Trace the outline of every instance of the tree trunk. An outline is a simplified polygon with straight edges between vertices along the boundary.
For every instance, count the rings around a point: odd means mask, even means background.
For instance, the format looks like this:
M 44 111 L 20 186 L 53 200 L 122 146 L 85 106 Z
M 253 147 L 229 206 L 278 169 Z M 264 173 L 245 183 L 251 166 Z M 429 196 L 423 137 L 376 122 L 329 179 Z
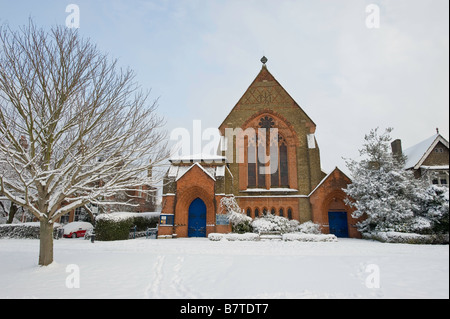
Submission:
M 11 202 L 10 209 L 7 222 L 5 223 L 8 224 L 12 224 L 13 221 L 16 213 L 17 213 L 18 209 L 14 202 Z
M 50 265 L 53 261 L 53 223 L 50 224 L 47 219 L 41 219 L 40 224 L 40 242 L 39 265 L 42 266 L 46 266 Z

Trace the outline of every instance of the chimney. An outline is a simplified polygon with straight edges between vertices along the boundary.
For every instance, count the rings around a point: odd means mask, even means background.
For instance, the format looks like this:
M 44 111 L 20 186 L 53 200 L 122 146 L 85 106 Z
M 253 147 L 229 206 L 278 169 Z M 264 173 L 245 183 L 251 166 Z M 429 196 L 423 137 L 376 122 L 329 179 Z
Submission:
M 397 157 L 401 157 L 403 154 L 402 147 L 402 143 L 400 139 L 397 139 L 391 143 L 391 147 L 393 155 Z

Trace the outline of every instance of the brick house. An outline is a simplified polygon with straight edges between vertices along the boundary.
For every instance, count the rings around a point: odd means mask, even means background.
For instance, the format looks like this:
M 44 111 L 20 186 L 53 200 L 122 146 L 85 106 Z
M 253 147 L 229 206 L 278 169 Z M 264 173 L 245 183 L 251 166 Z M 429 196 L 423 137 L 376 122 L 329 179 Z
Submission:
M 391 145 L 393 154 L 402 154 L 406 156 L 405 169 L 413 171 L 416 178 L 423 178 L 428 179 L 431 184 L 448 186 L 449 182 L 449 143 L 445 138 L 440 135 L 438 130 L 438 133 L 402 151 L 402 143 L 400 139 L 395 140 Z
M 344 204 L 345 193 L 341 190 L 352 182 L 338 167 L 329 174 L 324 173 L 321 168 L 319 147 L 315 137 L 316 125 L 269 71 L 263 58 L 263 66 L 256 78 L 219 127 L 220 134 L 227 139 L 226 149 L 218 156 L 189 156 L 182 159 L 172 159 L 164 184 L 159 236 L 196 237 L 204 237 L 213 232 L 229 232 L 231 228 L 220 209 L 221 197 L 234 195 L 240 206 L 248 216 L 254 218 L 269 213 L 304 222 L 311 220 L 320 224 L 324 233 L 334 233 L 342 237 L 361 237 L 355 228 L 356 221 L 351 216 L 352 210 Z
M 111 206 L 104 207 L 103 211 L 110 213 L 111 212 L 131 212 L 135 213 L 152 212 L 156 212 L 156 194 L 157 190 L 155 187 L 147 185 L 143 185 L 136 187 L 132 190 L 127 191 L 117 195 L 113 198 L 111 198 L 112 202 L 117 200 L 118 204 Z M 83 207 L 80 207 L 59 218 L 58 223 L 64 224 L 77 221 L 86 221 L 93 222 L 96 214 L 100 213 L 98 206 L 91 205 L 90 208 L 93 214 Z M 121 203 L 127 203 L 131 205 L 119 204 Z

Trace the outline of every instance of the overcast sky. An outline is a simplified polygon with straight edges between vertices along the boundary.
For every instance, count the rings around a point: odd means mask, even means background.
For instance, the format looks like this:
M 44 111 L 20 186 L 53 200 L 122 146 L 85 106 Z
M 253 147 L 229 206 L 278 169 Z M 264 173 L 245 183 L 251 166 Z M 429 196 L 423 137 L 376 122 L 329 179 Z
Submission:
M 72 3 L 80 8 L 80 34 L 90 38 L 103 51 L 118 59 L 122 66 L 129 66 L 137 72 L 139 81 L 144 88 L 152 89 L 152 99 L 159 98 L 159 111 L 167 120 L 167 130 L 182 127 L 192 130 L 193 120 L 202 120 L 202 128 L 218 127 L 260 71 L 262 55 L 267 56 L 269 70 L 317 125 L 316 137 L 321 151 L 322 167 L 328 173 L 336 166 L 346 171 L 342 157 L 355 157 L 366 133 L 376 127 L 394 127 L 392 138 L 402 138 L 404 149 L 434 135 L 437 127 L 447 140 L 449 135 L 449 0 L 167 0 L 53 0 L 0 0 L 0 24 L 7 23 L 14 27 L 25 24 L 30 15 L 38 25 L 66 24 L 66 6 Z M 368 28 L 365 21 L 372 12 L 366 13 L 366 6 L 374 4 L 380 8 L 380 28 Z

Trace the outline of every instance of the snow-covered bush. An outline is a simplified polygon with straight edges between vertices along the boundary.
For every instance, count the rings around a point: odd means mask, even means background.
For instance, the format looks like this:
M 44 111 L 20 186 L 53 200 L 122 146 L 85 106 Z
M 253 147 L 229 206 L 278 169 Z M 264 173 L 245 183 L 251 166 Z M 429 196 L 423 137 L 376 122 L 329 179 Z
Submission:
M 240 234 L 234 233 L 228 234 L 212 233 L 208 235 L 208 239 L 212 241 L 219 241 L 223 240 L 232 241 L 258 241 L 260 238 L 258 234 L 252 233 L 246 233 Z
M 311 221 L 310 221 L 303 223 L 298 226 L 297 229 L 298 232 L 306 234 L 313 234 L 317 235 L 321 234 L 320 225 L 316 224 Z
M 363 238 L 375 240 L 386 243 L 393 243 L 416 244 L 422 244 L 426 245 L 437 244 L 449 244 L 449 234 L 439 234 L 427 235 L 412 233 L 388 232 L 375 232 L 373 233 L 363 233 Z
M 327 234 L 295 233 L 289 233 L 287 234 L 283 234 L 283 240 L 286 241 L 293 241 L 312 242 L 336 242 L 338 241 L 336 236 L 331 234 Z
M 434 185 L 430 185 L 419 192 L 415 192 L 418 200 L 419 210 L 417 214 L 420 219 L 414 227 L 414 230 L 421 233 L 430 232 L 436 234 L 449 234 L 449 191 L 448 187 Z
M 219 241 L 227 239 L 225 238 L 225 234 L 219 233 L 211 233 L 208 235 L 208 239 L 212 241 Z
M 227 214 L 229 221 L 232 226 L 232 231 L 235 233 L 245 233 L 252 232 L 251 221 L 252 223 L 252 218 L 246 215 L 243 211 L 239 206 L 234 196 L 226 197 L 222 198 L 220 202 L 220 206 L 221 210 Z
M 299 225 L 298 221 L 290 220 L 284 217 L 268 214 L 261 217 L 255 219 L 251 224 L 254 232 L 259 233 L 274 232 L 287 233 L 296 231 Z

